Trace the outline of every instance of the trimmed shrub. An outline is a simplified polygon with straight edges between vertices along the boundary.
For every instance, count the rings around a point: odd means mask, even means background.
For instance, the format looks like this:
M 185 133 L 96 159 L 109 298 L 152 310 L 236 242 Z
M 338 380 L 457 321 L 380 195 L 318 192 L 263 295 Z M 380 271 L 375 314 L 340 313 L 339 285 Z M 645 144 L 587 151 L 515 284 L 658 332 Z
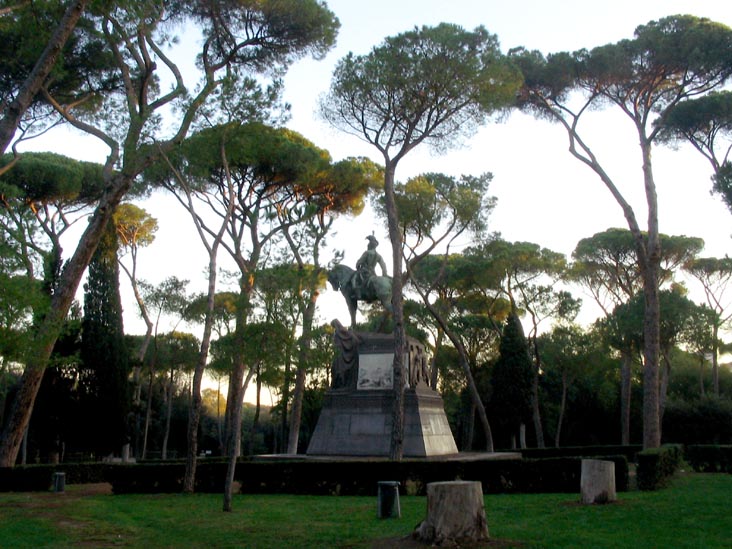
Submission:
M 662 488 L 666 486 L 675 473 L 679 466 L 682 458 L 682 449 L 681 445 L 665 445 L 656 449 L 649 449 L 639 452 L 636 457 L 637 461 L 637 467 L 636 471 L 638 488 L 641 490 L 654 490 Z
M 112 486 L 113 493 L 117 494 L 138 493 L 173 493 L 181 491 L 185 465 L 168 463 L 169 464 L 123 464 L 111 466 L 105 470 L 105 478 Z
M 405 460 L 398 462 L 379 460 L 356 460 L 338 461 L 302 460 L 238 461 L 235 479 L 240 482 L 242 493 L 279 493 L 321 495 L 376 495 L 378 482 L 388 480 L 399 481 L 402 493 L 424 495 L 429 482 L 457 480 L 480 480 L 485 493 L 520 493 L 579 492 L 581 476 L 581 456 L 564 458 L 488 460 L 482 459 L 458 460 Z M 45 491 L 50 489 L 54 471 L 65 471 L 67 483 L 110 482 L 114 494 L 141 493 L 176 493 L 181 491 L 185 469 L 184 462 L 134 464 L 86 464 L 38 465 L 0 470 L 0 484 L 2 490 L 23 491 Z M 223 491 L 227 464 L 226 460 L 199 460 L 196 473 L 196 491 L 202 493 L 219 493 Z M 628 486 L 628 462 L 624 455 L 603 456 L 615 462 L 617 491 L 626 491 Z
M 65 484 L 85 484 L 106 482 L 105 471 L 110 465 L 98 462 L 94 463 L 84 463 L 38 464 L 24 466 L 18 466 L 11 468 L 0 468 L 0 491 L 42 491 L 49 490 L 53 481 L 53 473 L 58 472 L 65 472 Z
M 403 493 L 424 495 L 427 483 L 440 481 L 463 480 L 481 481 L 484 493 L 506 493 L 579 492 L 581 477 L 581 457 L 530 460 L 449 460 L 443 461 L 405 460 L 401 462 L 375 461 L 288 461 L 254 462 L 238 465 L 237 475 L 243 493 L 268 493 L 364 495 L 376 495 L 378 481 L 399 481 Z M 605 457 L 616 464 L 616 489 L 621 492 L 628 489 L 628 462 L 624 455 Z
M 53 472 L 64 472 L 65 476 L 66 484 L 85 484 L 105 482 L 105 469 L 110 465 L 103 463 L 96 462 L 92 463 L 67 463 L 52 465 Z
M 48 491 L 52 484 L 52 479 L 55 466 L 45 465 L 27 465 L 29 466 L 4 467 L 0 469 L 0 492 Z
M 105 481 L 110 483 L 114 494 L 139 493 L 176 493 L 182 491 L 185 469 L 185 463 L 181 461 L 172 461 L 159 463 L 147 462 L 140 464 L 121 464 L 110 465 L 105 468 Z M 227 462 L 223 460 L 208 461 L 204 460 L 198 460 L 196 471 L 195 491 L 201 493 L 214 493 L 223 492 L 227 466 Z M 242 466 L 238 464 L 237 469 Z
M 611 456 L 624 455 L 629 462 L 634 462 L 636 454 L 642 450 L 642 445 L 599 445 L 597 446 L 572 446 L 556 448 L 538 448 L 524 449 L 520 450 L 522 457 L 532 459 L 538 459 L 562 457 L 571 457 L 594 458 L 601 459 L 607 456 Z
M 691 445 L 686 447 L 685 452 L 685 459 L 696 472 L 721 472 L 732 473 L 732 445 Z

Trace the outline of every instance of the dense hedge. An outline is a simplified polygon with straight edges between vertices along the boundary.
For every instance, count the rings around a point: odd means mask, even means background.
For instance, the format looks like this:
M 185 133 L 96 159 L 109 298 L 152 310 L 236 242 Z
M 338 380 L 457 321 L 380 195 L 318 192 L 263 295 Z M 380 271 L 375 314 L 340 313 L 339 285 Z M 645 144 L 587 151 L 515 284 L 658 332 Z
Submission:
M 405 460 L 401 462 L 373 461 L 316 461 L 254 462 L 240 465 L 237 471 L 237 478 L 241 483 L 242 493 L 341 494 L 346 495 L 375 495 L 378 481 L 399 481 L 403 492 L 413 494 L 424 494 L 426 483 L 459 479 L 481 481 L 484 493 L 520 493 L 579 492 L 581 476 L 581 458 L 571 457 L 533 460 L 465 460 L 455 461 Z M 624 456 L 611 456 L 606 458 L 616 463 L 616 489 L 621 492 L 628 489 L 628 462 Z
M 521 449 L 520 452 L 524 458 L 538 459 L 560 457 L 571 457 L 600 458 L 606 456 L 611 456 L 624 455 L 629 462 L 634 462 L 636 454 L 642 450 L 642 445 L 599 445 L 597 446 L 577 446 L 554 448 L 539 448 Z
M 150 463 L 118 465 L 109 467 L 105 470 L 105 480 L 110 483 L 115 494 L 134 493 L 174 493 L 181 492 L 185 473 L 185 462 L 181 461 L 174 462 Z M 199 460 L 197 464 L 196 473 L 195 491 L 201 493 L 219 493 L 224 491 L 224 481 L 227 469 L 227 461 L 218 459 L 213 461 Z
M 721 472 L 732 473 L 732 445 L 691 445 L 686 447 L 685 452 L 685 459 L 696 472 Z
M 17 466 L 12 468 L 6 467 L 0 468 L 0 492 L 46 491 L 50 489 L 52 483 L 53 467 L 45 465 L 32 465 L 30 466 Z
M 99 483 L 105 481 L 104 470 L 110 466 L 102 463 L 76 463 L 74 464 L 44 464 L 21 466 L 17 466 L 13 468 L 0 468 L 0 492 L 7 491 L 42 491 L 50 489 L 53 481 L 53 473 L 58 472 L 65 472 L 65 483 L 70 484 Z
M 666 486 L 675 473 L 681 463 L 683 452 L 681 445 L 664 445 L 659 448 L 643 450 L 636 455 L 637 465 L 636 471 L 638 488 L 641 490 L 655 490 Z
M 312 459 L 302 460 L 239 461 L 235 475 L 243 493 L 264 493 L 376 495 L 378 481 L 399 481 L 403 493 L 424 494 L 428 483 L 460 479 L 481 481 L 485 493 L 574 493 L 580 491 L 581 457 L 493 460 L 478 459 L 456 460 L 405 460 L 398 462 L 379 460 L 359 460 L 329 461 Z M 3 490 L 45 491 L 50 489 L 54 471 L 65 471 L 67 484 L 105 481 L 111 483 L 114 494 L 135 493 L 175 493 L 181 491 L 185 469 L 184 462 L 121 464 L 40 465 L 0 470 L 0 486 Z M 196 492 L 222 493 L 227 465 L 225 460 L 200 460 L 196 471 Z M 622 455 L 603 457 L 616 463 L 616 490 L 625 491 L 628 486 L 628 460 Z

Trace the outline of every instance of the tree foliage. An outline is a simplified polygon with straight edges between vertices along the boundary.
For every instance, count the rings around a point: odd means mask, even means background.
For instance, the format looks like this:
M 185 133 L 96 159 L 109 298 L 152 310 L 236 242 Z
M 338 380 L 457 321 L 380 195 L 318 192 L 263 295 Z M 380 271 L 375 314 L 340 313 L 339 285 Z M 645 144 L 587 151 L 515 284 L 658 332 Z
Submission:
M 713 170 L 713 190 L 721 196 L 727 206 L 732 210 L 732 163 L 729 158 L 732 147 L 732 92 L 724 90 L 679 103 L 659 125 L 662 131 L 662 137 L 672 142 L 686 140 L 710 162 Z
M 122 309 L 119 291 L 119 273 L 117 261 L 117 241 L 114 227 L 111 223 L 90 265 L 88 281 L 85 285 L 84 312 L 82 331 L 81 359 L 83 366 L 80 382 L 84 389 L 82 398 L 87 406 L 88 438 L 97 454 L 103 456 L 111 453 L 120 454 L 122 445 L 129 441 L 128 417 L 130 388 L 128 383 L 129 363 L 122 321 Z
M 662 122 L 676 106 L 687 100 L 706 95 L 725 84 L 732 74 L 732 30 L 722 24 L 688 15 L 676 15 L 636 27 L 634 38 L 586 50 L 545 55 L 518 48 L 511 57 L 522 68 L 525 83 L 518 96 L 518 106 L 530 112 L 560 124 L 568 134 L 570 154 L 594 171 L 619 205 L 632 233 L 642 276 L 646 307 L 644 362 L 644 447 L 657 447 L 660 443 L 658 384 L 659 356 L 659 273 L 662 248 L 658 232 L 658 201 L 651 152 L 654 145 L 660 141 Z M 629 119 L 636 131 L 642 159 L 643 186 L 646 198 L 648 225 L 644 232 L 632 207 L 587 140 L 581 124 L 592 109 L 610 106 Z
M 501 337 L 498 359 L 493 366 L 491 378 L 491 393 L 489 403 L 489 409 L 493 418 L 505 429 L 504 433 L 513 438 L 517 435 L 521 424 L 528 423 L 531 419 L 531 408 L 533 369 L 528 343 L 519 319 L 515 313 L 510 313 L 506 321 Z
M 333 43 L 338 25 L 337 19 L 325 6 L 315 0 L 246 2 L 188 1 L 165 3 L 148 0 L 131 4 L 97 3 L 75 35 L 81 44 L 99 47 L 99 55 L 80 56 L 81 64 L 75 67 L 71 62 L 63 66 L 74 85 L 58 89 L 51 80 L 41 90 L 43 100 L 57 116 L 76 128 L 102 141 L 110 149 L 103 173 L 105 190 L 61 277 L 49 311 L 35 338 L 33 359 L 28 363 L 0 445 L 0 464 L 10 467 L 14 464 L 47 361 L 76 289 L 113 212 L 141 172 L 182 140 L 196 120 L 202 107 L 225 80 L 242 84 L 244 94 L 252 79 L 246 79 L 263 69 L 274 75 L 300 56 L 308 54 L 322 55 Z M 198 70 L 191 83 L 165 51 L 177 32 L 182 32 L 188 22 L 197 25 L 202 31 L 201 50 L 196 62 Z M 161 116 L 171 108 L 180 109 L 172 125 L 161 124 Z M 165 77 L 173 83 L 169 87 L 161 84 Z M 23 27 L 16 24 L 12 30 L 16 32 Z
M 392 437 L 390 454 L 393 459 L 401 459 L 403 435 L 403 350 L 406 346 L 401 275 L 402 269 L 402 243 L 395 191 L 395 171 L 400 160 L 418 145 L 425 142 L 435 150 L 442 151 L 472 132 L 493 113 L 504 108 L 513 101 L 513 94 L 520 82 L 519 74 L 500 52 L 497 38 L 482 27 L 467 31 L 456 25 L 443 23 L 435 27 L 424 26 L 386 39 L 365 56 L 356 56 L 350 53 L 337 64 L 328 94 L 323 97 L 320 108 L 321 115 L 337 128 L 355 135 L 376 147 L 385 160 L 384 191 L 393 269 L 392 301 L 395 339 L 394 368 L 394 407 Z

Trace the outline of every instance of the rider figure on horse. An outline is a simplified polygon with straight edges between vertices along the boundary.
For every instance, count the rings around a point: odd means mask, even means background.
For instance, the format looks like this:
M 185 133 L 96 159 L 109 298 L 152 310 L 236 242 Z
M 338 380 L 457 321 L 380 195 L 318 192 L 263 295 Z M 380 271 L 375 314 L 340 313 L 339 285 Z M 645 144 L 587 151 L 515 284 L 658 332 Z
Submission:
M 352 286 L 357 296 L 361 296 L 368 291 L 372 277 L 376 277 L 376 266 L 379 265 L 382 272 L 382 276 L 387 276 L 386 265 L 383 259 L 377 251 L 378 241 L 372 234 L 366 237 L 368 241 L 367 249 L 358 260 L 356 264 L 356 271 L 352 279 Z

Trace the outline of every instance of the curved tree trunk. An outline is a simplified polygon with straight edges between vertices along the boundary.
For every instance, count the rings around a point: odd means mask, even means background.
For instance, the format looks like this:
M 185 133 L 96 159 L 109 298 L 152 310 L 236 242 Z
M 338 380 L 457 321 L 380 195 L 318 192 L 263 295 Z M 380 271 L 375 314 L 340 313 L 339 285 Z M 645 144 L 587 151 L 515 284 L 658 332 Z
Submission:
M 73 300 L 82 277 L 96 249 L 115 208 L 129 188 L 132 180 L 121 173 L 111 179 L 107 190 L 97 206 L 71 258 L 64 267 L 58 288 L 54 294 L 48 311 L 35 334 L 24 371 L 21 377 L 16 395 L 9 413 L 5 427 L 0 438 L 0 467 L 11 467 L 15 464 L 22 441 L 23 434 L 27 428 L 44 372 Z
M 494 445 L 491 428 L 484 405 L 482 401 L 469 363 L 467 351 L 461 339 L 448 327 L 447 322 L 422 291 L 415 284 L 415 288 L 420 295 L 423 302 L 437 322 L 444 333 L 453 345 L 458 351 L 460 359 L 460 365 L 466 377 L 467 382 L 472 404 L 474 405 L 482 426 L 486 443 L 486 452 L 494 452 Z
M 183 492 L 192 493 L 195 488 L 195 476 L 197 463 L 198 443 L 198 435 L 202 406 L 201 388 L 203 376 L 207 364 L 214 321 L 218 250 L 224 235 L 227 224 L 233 212 L 233 187 L 226 160 L 224 144 L 222 146 L 222 158 L 226 167 L 227 183 L 227 189 L 229 197 L 228 205 L 220 227 L 210 246 L 199 218 L 196 214 L 192 200 L 190 190 L 181 177 L 177 177 L 185 191 L 187 200 L 183 203 L 193 220 L 200 238 L 207 250 L 209 256 L 207 298 L 207 302 L 202 339 L 197 362 L 194 371 L 191 390 L 191 404 L 189 411 L 187 434 L 187 447 L 186 466 L 183 485 Z M 217 422 L 219 433 L 219 441 L 223 456 L 224 447 L 221 434 L 220 410 L 217 402 Z
M 630 350 L 623 350 L 621 353 L 621 378 L 620 401 L 621 427 L 621 444 L 626 445 L 630 445 L 630 420 L 632 387 L 631 380 L 632 355 Z
M 15 97 L 3 110 L 3 116 L 0 120 L 0 154 L 4 153 L 12 140 L 22 117 L 30 106 L 34 98 L 43 86 L 66 42 L 73 32 L 86 7 L 88 0 L 77 0 L 69 4 L 46 46 L 31 72 L 25 80 Z

